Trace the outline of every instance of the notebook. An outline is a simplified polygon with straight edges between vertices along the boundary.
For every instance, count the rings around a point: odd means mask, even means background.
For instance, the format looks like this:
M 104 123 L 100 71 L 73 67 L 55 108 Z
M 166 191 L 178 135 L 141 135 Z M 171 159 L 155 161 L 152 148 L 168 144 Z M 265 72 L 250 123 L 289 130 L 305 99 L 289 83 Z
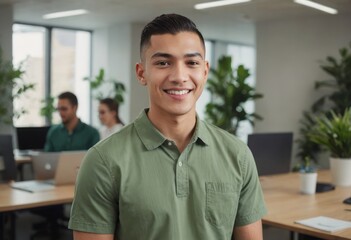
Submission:
M 328 217 L 322 216 L 312 218 L 295 221 L 297 223 L 304 225 L 321 230 L 328 232 L 334 232 L 342 230 L 347 228 L 351 228 L 351 221 L 345 221 Z
M 30 192 L 37 192 L 51 190 L 55 188 L 55 186 L 70 184 L 75 184 L 76 177 L 82 160 L 84 158 L 86 151 L 71 151 L 67 152 L 55 153 L 57 154 L 56 162 L 54 153 L 39 154 L 42 155 L 39 157 L 41 161 L 38 161 L 38 157 L 39 155 L 33 158 L 33 171 L 40 171 L 34 173 L 35 180 L 25 181 L 19 182 L 15 182 L 11 184 L 12 188 Z M 45 154 L 48 158 L 44 160 L 44 156 Z M 52 174 L 51 178 L 48 177 Z

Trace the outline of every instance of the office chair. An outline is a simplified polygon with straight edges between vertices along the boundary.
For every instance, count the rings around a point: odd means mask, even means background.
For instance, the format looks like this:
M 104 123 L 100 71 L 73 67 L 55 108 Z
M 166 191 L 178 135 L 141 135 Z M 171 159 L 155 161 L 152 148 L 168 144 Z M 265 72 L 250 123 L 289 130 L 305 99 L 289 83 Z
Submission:
M 12 180 L 16 180 L 17 173 L 16 164 L 14 157 L 12 140 L 12 136 L 10 135 L 0 135 L 0 155 L 3 159 L 4 163 L 4 174 L 3 179 L 6 183 Z
M 259 176 L 270 175 L 290 172 L 291 166 L 291 157 L 293 138 L 293 132 L 279 132 L 277 133 L 257 133 L 248 135 L 248 145 L 253 155 L 255 160 L 258 173 Z M 290 231 L 290 239 L 294 239 L 294 233 Z M 263 225 L 264 229 L 268 229 L 268 225 Z
M 282 132 L 280 133 L 257 133 L 248 135 L 248 146 L 252 152 L 255 160 L 259 176 L 277 174 L 290 172 L 291 158 L 293 135 L 293 133 L 289 132 Z
M 16 165 L 13 152 L 12 136 L 10 135 L 0 135 L 0 157 L 2 157 L 4 163 L 4 167 L 2 179 L 0 179 L 0 183 L 2 181 L 7 182 L 11 181 L 16 180 Z M 15 239 L 15 230 L 14 230 L 16 225 L 15 218 L 15 214 L 12 212 L 8 212 L 4 218 L 4 222 L 1 222 L 0 231 L 0 233 L 6 232 L 5 228 L 5 225 L 9 224 L 13 226 L 9 229 L 14 229 L 9 233 L 11 239 Z

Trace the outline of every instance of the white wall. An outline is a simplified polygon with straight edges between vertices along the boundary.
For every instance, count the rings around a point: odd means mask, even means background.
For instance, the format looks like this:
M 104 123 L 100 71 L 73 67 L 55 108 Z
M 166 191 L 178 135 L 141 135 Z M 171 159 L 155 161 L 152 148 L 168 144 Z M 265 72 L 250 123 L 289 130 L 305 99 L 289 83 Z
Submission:
M 93 69 L 93 76 L 97 75 L 100 68 L 104 68 L 106 79 L 112 79 L 124 83 L 126 90 L 125 102 L 120 106 L 119 113 L 121 118 L 125 123 L 129 122 L 129 116 L 130 100 L 129 96 L 130 92 L 130 70 L 129 72 L 131 58 L 130 54 L 131 44 L 130 40 L 131 30 L 129 24 L 118 24 L 111 27 L 93 30 L 93 57 L 92 61 Z M 97 113 L 98 104 L 97 101 L 93 101 L 92 108 L 92 117 L 93 115 L 92 124 L 95 126 L 100 126 Z M 106 91 L 110 91 L 107 88 Z
M 321 60 L 325 60 L 326 56 L 338 56 L 338 49 L 342 47 L 348 46 L 351 40 L 351 17 L 343 16 L 333 16 L 321 14 L 322 17 L 290 19 L 275 21 L 270 21 L 262 22 L 257 24 L 257 36 L 256 40 L 257 46 L 257 91 L 264 94 L 264 98 L 257 101 L 256 106 L 257 113 L 261 114 L 265 119 L 262 121 L 258 121 L 255 128 L 255 132 L 266 132 L 293 131 L 296 139 L 298 137 L 299 121 L 302 117 L 302 111 L 310 109 L 311 104 L 314 102 L 321 91 L 314 91 L 314 85 L 315 81 L 329 79 L 328 75 L 323 72 L 319 66 Z M 294 146 L 293 158 L 296 152 L 296 146 Z
M 13 14 L 13 10 L 11 5 L 6 5 L 0 4 L 0 45 L 2 49 L 3 53 L 4 60 L 6 60 L 11 61 L 12 57 L 12 30 Z M 0 134 L 6 134 L 11 133 L 12 129 L 10 125 L 5 125 L 1 123 L 0 124 Z M 8 108 L 12 110 L 12 104 L 13 103 L 9 102 Z

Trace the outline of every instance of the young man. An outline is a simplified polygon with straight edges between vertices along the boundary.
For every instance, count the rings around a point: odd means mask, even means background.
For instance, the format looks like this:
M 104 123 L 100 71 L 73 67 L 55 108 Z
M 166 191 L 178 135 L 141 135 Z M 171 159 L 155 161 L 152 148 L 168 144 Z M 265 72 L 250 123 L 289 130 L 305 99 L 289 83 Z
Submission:
M 195 104 L 202 92 L 208 76 L 209 66 L 205 58 L 205 47 L 203 38 L 193 22 L 182 16 L 174 14 L 160 15 L 147 25 L 142 32 L 140 48 L 141 62 L 136 65 L 136 73 L 140 83 L 148 88 L 150 108 L 143 111 L 135 121 L 111 137 L 99 143 L 89 151 L 79 173 L 69 227 L 74 230 L 75 240 L 113 240 L 136 240 L 140 239 L 159 240 L 222 240 L 235 238 L 235 240 L 262 240 L 261 218 L 266 212 L 262 194 L 253 158 L 246 145 L 227 132 L 200 120 L 196 115 Z
M 78 102 L 77 98 L 73 93 L 69 92 L 64 92 L 58 96 L 58 104 L 57 109 L 59 112 L 62 122 L 62 124 L 56 125 L 51 127 L 47 135 L 44 151 L 51 152 L 65 151 L 76 150 L 87 150 L 95 144 L 100 140 L 99 132 L 94 128 L 80 121 L 76 114 L 78 106 Z

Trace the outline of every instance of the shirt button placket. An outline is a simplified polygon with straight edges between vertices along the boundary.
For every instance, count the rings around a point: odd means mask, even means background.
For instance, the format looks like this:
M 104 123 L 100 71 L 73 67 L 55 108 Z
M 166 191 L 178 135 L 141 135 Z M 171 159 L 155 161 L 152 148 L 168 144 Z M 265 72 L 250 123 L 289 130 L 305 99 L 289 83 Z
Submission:
M 181 154 L 178 160 L 176 170 L 176 183 L 177 195 L 180 197 L 185 197 L 187 196 L 189 191 L 187 171 L 187 167 L 185 163 L 185 153 Z

